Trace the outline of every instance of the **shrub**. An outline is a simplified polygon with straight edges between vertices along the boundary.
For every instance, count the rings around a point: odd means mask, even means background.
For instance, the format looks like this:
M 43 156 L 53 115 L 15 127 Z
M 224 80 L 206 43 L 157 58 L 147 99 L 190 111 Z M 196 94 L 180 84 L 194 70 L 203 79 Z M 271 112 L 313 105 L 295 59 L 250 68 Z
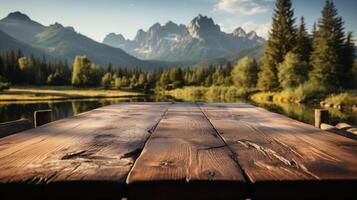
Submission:
M 261 92 L 253 94 L 250 98 L 254 101 L 260 102 L 262 101 L 264 102 L 271 101 L 273 100 L 273 96 L 277 93 L 273 92 Z
M 335 95 L 331 95 L 324 100 L 326 102 L 330 104 L 341 105 L 353 105 L 357 103 L 357 92 L 345 92 Z
M 323 96 L 327 94 L 328 90 L 322 86 L 318 86 L 314 84 L 308 82 L 308 83 L 303 84 L 294 89 L 293 88 L 289 88 L 277 93 L 273 95 L 273 101 L 280 102 L 295 102 L 297 103 L 306 102 L 313 99 L 318 99 L 323 98 Z

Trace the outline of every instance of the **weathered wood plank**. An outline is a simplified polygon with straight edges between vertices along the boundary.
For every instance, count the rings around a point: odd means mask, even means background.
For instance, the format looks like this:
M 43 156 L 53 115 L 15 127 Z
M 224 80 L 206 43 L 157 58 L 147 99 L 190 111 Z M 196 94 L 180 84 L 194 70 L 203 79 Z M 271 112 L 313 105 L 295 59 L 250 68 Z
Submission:
M 129 199 L 241 199 L 246 197 L 246 187 L 244 178 L 240 169 L 236 162 L 231 157 L 231 153 L 224 142 L 217 134 L 209 122 L 200 110 L 195 104 L 182 104 L 178 103 L 170 106 L 167 112 L 147 142 L 143 151 L 128 176 L 127 181 L 129 191 L 128 196 Z
M 3 123 L 0 123 L 0 138 L 5 137 L 9 135 L 23 131 L 29 129 L 33 128 L 32 123 L 27 119 L 21 119 L 17 120 Z
M 357 142 L 347 138 L 320 130 L 311 126 L 288 118 L 281 115 L 269 112 L 263 109 L 245 104 L 201 104 L 201 107 L 206 115 L 228 145 L 235 153 L 238 161 L 244 172 L 249 179 L 252 193 L 252 198 L 257 199 L 300 199 L 307 198 L 311 199 L 315 198 L 336 199 L 353 198 L 357 195 L 355 188 L 357 184 Z
M 118 199 L 123 195 L 123 186 L 128 173 L 150 134 L 151 129 L 157 124 L 166 110 L 168 104 L 162 103 L 153 104 L 137 103 L 133 104 L 124 103 L 97 109 L 74 117 L 47 124 L 38 128 L 19 133 L 0 140 L 0 196 L 4 199 L 14 199 L 14 195 L 27 198 L 32 197 L 42 199 Z

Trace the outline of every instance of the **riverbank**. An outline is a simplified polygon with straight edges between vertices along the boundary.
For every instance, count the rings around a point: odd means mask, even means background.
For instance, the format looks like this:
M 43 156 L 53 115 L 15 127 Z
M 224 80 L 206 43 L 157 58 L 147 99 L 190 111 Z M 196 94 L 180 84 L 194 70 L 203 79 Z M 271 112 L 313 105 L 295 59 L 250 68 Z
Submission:
M 138 97 L 145 96 L 145 94 L 140 92 L 135 91 L 117 90 L 109 90 L 98 88 L 77 88 L 66 86 L 48 86 L 44 87 L 32 86 L 24 87 L 16 86 L 12 86 L 10 89 L 0 92 L 0 101 L 39 101 L 62 100 L 76 99 L 97 98 L 105 98 L 134 97 Z
M 213 101 L 229 101 L 238 98 L 250 100 L 257 102 L 268 102 L 308 104 L 326 104 L 326 107 L 333 107 L 339 109 L 345 108 L 350 109 L 355 107 L 357 103 L 357 90 L 347 90 L 339 92 L 328 92 L 318 88 L 312 88 L 308 86 L 300 87 L 294 90 L 285 90 L 278 92 L 262 92 L 258 90 L 232 87 L 199 87 L 189 86 L 191 87 L 186 87 L 168 91 L 162 91 L 163 94 L 172 96 L 175 98 L 187 101 L 199 101 L 203 100 L 212 102 Z
M 340 122 L 344 122 L 356 125 L 357 123 L 356 111 L 351 105 L 356 104 L 357 95 L 355 90 L 345 91 L 338 94 L 319 93 L 312 95 L 313 93 L 306 89 L 300 93 L 303 100 L 305 101 L 294 101 L 294 98 L 289 98 L 291 93 L 286 91 L 280 92 L 260 92 L 256 90 L 251 90 L 237 89 L 233 87 L 187 87 L 163 92 L 164 94 L 169 95 L 178 100 L 194 102 L 247 102 L 274 112 L 276 112 L 292 118 L 309 124 L 314 125 L 314 109 L 326 108 L 320 105 L 320 101 L 326 101 L 344 106 L 338 107 L 329 106 L 325 109 L 329 110 L 331 124 L 336 124 Z

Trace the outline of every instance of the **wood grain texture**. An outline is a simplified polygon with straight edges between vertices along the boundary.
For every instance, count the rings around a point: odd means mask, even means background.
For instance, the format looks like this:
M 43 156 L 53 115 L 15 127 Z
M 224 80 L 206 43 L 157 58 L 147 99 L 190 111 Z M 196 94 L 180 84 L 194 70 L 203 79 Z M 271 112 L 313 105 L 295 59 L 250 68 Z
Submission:
M 198 107 L 194 104 L 184 104 L 176 103 L 169 107 L 168 111 L 158 125 L 155 131 L 148 140 L 142 153 L 135 163 L 134 168 L 130 171 L 127 181 L 129 191 L 128 196 L 129 199 L 241 199 L 246 197 L 246 187 L 244 178 L 240 169 L 236 162 L 231 157 L 231 153 L 224 142 L 217 134 L 209 122 Z
M 299 122 L 288 118 L 281 115 L 269 112 L 263 109 L 245 104 L 201 104 L 200 106 L 211 122 L 226 142 L 236 155 L 235 157 L 244 172 L 249 179 L 253 199 L 314 199 L 318 198 L 329 199 L 342 199 L 355 198 L 356 194 L 357 176 L 357 142 L 347 138 L 318 129 L 310 125 Z
M 0 138 L 5 137 L 9 135 L 17 133 L 25 130 L 33 128 L 33 126 L 31 122 L 27 119 L 21 119 L 17 120 L 3 123 L 0 123 Z
M 159 121 L 166 110 L 168 104 L 122 103 L 101 108 L 66 119 L 47 124 L 38 128 L 26 131 L 4 138 L 0 140 L 0 196 L 4 199 L 14 199 L 14 195 L 27 198 L 32 197 L 38 199 L 115 199 L 121 198 L 126 177 L 136 158 L 140 153 L 152 129 Z

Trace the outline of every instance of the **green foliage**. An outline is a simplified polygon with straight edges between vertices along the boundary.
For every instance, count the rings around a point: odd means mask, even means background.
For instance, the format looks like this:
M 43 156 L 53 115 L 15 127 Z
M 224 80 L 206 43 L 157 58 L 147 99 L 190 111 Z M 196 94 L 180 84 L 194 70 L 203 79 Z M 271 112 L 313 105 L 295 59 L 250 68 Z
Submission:
M 328 92 L 326 88 L 322 86 L 316 85 L 310 82 L 303 83 L 305 84 L 300 85 L 296 88 L 289 88 L 279 92 L 261 92 L 254 94 L 250 97 L 253 101 L 258 102 L 291 102 L 300 103 L 309 101 L 315 99 L 320 99 L 324 97 Z
M 274 92 L 260 92 L 256 93 L 250 96 L 250 99 L 256 102 L 267 102 L 272 101 L 273 97 L 276 93 Z
M 109 72 L 108 72 L 102 77 L 101 81 L 101 85 L 106 89 L 109 89 L 111 87 L 113 78 L 111 73 Z
M 291 102 L 300 103 L 309 101 L 315 99 L 320 99 L 327 95 L 328 91 L 325 87 L 317 85 L 314 84 L 310 82 L 303 83 L 305 84 L 300 85 L 296 88 L 288 88 L 280 92 L 275 93 L 273 96 L 273 101 L 276 102 Z
M 301 17 L 301 21 L 300 24 L 296 37 L 296 45 L 293 50 L 293 52 L 297 55 L 298 55 L 300 60 L 307 63 L 310 61 L 310 57 L 312 50 L 312 43 L 311 39 L 308 34 L 304 20 L 304 17 Z
M 77 56 L 75 59 L 73 66 L 72 79 L 72 85 L 77 86 L 94 86 L 98 85 L 100 77 L 99 71 L 100 71 L 98 67 L 90 62 L 90 61 L 87 57 L 83 56 Z
M 247 57 L 244 57 L 246 58 L 241 59 L 234 68 L 232 72 L 232 79 L 236 87 L 241 88 L 255 88 L 257 83 L 258 75 L 258 65 L 256 61 L 255 60 L 251 60 Z
M 18 59 L 20 70 L 24 70 L 23 71 L 29 68 L 30 68 L 30 60 L 26 57 L 22 57 Z
M 272 27 L 270 32 L 268 41 L 266 43 L 262 66 L 258 81 L 258 87 L 263 90 L 273 90 L 279 88 L 279 84 L 277 75 L 278 71 L 278 66 L 284 59 L 285 55 L 289 52 L 293 50 L 296 45 L 296 32 L 294 14 L 290 0 L 277 0 L 276 4 L 276 8 L 273 15 L 272 21 Z
M 231 86 L 232 87 L 216 86 L 209 87 L 195 86 L 189 86 L 191 87 L 186 87 L 172 90 L 168 92 L 168 94 L 178 99 L 180 99 L 188 101 L 212 101 L 233 100 L 237 98 L 246 98 L 254 91 L 244 88 L 238 88 Z
M 355 44 L 352 33 L 348 32 L 346 40 L 344 45 L 343 56 L 344 56 L 342 62 L 343 62 L 342 67 L 340 71 L 341 86 L 344 88 L 352 88 L 357 87 L 357 70 L 355 65 L 355 59 L 356 55 L 355 54 L 356 50 L 355 48 Z
M 262 90 L 264 91 L 275 90 L 277 89 L 279 85 L 278 81 L 277 72 L 274 66 L 272 68 L 273 64 L 263 64 L 262 68 L 259 74 L 258 75 L 259 78 L 258 79 L 257 87 Z
M 169 75 L 167 72 L 165 72 L 161 74 L 160 78 L 159 83 L 158 85 L 164 89 L 169 89 L 170 80 Z
M 70 83 L 70 79 L 71 73 L 66 63 L 60 62 L 54 67 L 54 72 L 49 75 L 46 83 L 50 85 L 69 85 Z
M 350 92 L 346 92 L 338 94 L 333 94 L 329 96 L 324 100 L 326 103 L 338 105 L 346 105 L 351 106 L 356 104 L 357 102 L 357 91 L 348 91 Z
M 306 81 L 308 77 L 307 77 L 309 65 L 305 62 L 300 60 L 300 56 L 296 54 L 292 53 L 288 53 L 285 58 L 284 62 L 282 62 L 279 66 L 279 70 L 278 74 L 279 82 L 281 86 L 283 89 L 294 88 L 302 84 Z
M 311 62 L 313 66 L 310 76 L 311 81 L 318 85 L 324 85 L 330 88 L 335 88 L 339 86 L 344 86 L 345 79 L 344 74 L 351 72 L 352 66 L 345 66 L 344 60 L 346 51 L 345 36 L 342 18 L 338 16 L 337 11 L 332 1 L 327 0 L 325 5 L 322 11 L 322 18 L 319 20 L 318 29 L 315 34 L 313 42 L 313 51 L 311 57 Z
M 129 87 L 133 89 L 136 89 L 138 85 L 138 79 L 136 75 L 134 73 L 130 79 L 130 83 Z

